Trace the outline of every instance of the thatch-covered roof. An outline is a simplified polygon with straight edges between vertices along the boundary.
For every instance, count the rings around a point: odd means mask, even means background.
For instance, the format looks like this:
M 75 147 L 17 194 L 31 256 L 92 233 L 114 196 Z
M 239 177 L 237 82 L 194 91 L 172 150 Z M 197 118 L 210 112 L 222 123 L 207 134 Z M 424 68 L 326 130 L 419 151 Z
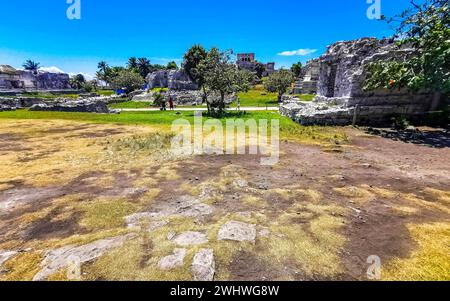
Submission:
M 16 69 L 9 65 L 0 65 L 0 74 L 16 75 L 19 72 Z

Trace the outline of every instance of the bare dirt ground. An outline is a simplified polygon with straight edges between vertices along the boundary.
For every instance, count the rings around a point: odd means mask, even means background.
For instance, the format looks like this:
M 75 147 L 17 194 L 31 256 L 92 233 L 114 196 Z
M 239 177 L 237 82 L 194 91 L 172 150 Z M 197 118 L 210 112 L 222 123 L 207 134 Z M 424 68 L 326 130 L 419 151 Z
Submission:
M 159 152 L 160 148 L 141 142 L 136 150 L 133 141 L 156 133 L 152 128 L 53 121 L 2 121 L 0 128 L 0 257 L 8 259 L 0 261 L 0 280 L 31 280 L 45 268 L 50 268 L 47 279 L 66 280 L 65 266 L 48 253 L 59 254 L 64 247 L 82 256 L 82 278 L 88 280 L 192 280 L 191 264 L 194 256 L 200 249 L 213 249 L 215 264 L 214 280 L 367 280 L 368 257 L 374 255 L 381 259 L 383 279 L 450 279 L 450 147 L 435 148 L 370 135 L 361 130 L 343 128 L 349 137 L 348 145 L 327 147 L 282 141 L 280 163 L 274 166 L 261 166 L 259 156 L 199 156 L 177 161 Z M 181 247 L 174 237 L 190 231 L 202 234 L 206 240 L 181 246 L 187 252 L 179 264 L 166 269 L 161 269 L 161 260 Z M 219 240 L 218 232 L 231 220 L 255 227 L 255 240 Z M 116 246 L 94 254 L 81 249 L 104 239 L 123 236 L 130 233 L 135 234 Z M 52 258 L 53 264 L 45 264 Z

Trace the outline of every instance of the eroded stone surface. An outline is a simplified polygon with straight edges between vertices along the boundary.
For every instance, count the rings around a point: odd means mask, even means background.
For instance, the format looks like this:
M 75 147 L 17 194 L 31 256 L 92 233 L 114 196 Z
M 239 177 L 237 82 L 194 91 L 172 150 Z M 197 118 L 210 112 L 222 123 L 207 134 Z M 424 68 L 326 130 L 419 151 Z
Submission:
M 182 249 L 176 248 L 178 249 L 175 249 L 173 254 L 162 258 L 158 263 L 158 267 L 163 270 L 170 270 L 184 265 L 184 259 L 186 255 L 187 250 L 186 249 Z
M 34 276 L 33 281 L 41 281 L 46 279 L 53 274 L 66 267 L 74 261 L 79 262 L 80 264 L 91 261 L 101 256 L 106 252 L 115 248 L 122 246 L 124 242 L 134 237 L 136 236 L 133 234 L 106 239 L 99 240 L 83 246 L 76 246 L 70 245 L 54 250 L 48 252 L 45 257 L 41 265 L 44 268 Z
M 19 252 L 13 251 L 0 251 L 0 267 L 11 258 L 17 254 Z
M 199 245 L 204 244 L 208 242 L 208 240 L 205 234 L 199 232 L 195 232 L 189 231 L 190 232 L 185 232 L 179 235 L 172 240 L 178 245 L 182 246 Z
M 196 281 L 213 281 L 215 273 L 215 265 L 214 254 L 212 249 L 201 249 L 194 257 L 191 270 L 193 275 L 193 279 Z
M 234 221 L 230 221 L 222 226 L 220 230 L 219 229 L 218 240 L 244 241 L 248 241 L 254 243 L 255 243 L 256 239 L 256 225 L 250 224 Z

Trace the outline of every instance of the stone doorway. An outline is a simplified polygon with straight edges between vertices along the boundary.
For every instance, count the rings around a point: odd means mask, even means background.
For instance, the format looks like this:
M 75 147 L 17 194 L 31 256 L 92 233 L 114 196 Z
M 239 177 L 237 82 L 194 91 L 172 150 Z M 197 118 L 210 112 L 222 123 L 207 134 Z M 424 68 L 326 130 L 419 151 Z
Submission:
M 330 64 L 328 67 L 328 75 L 327 88 L 326 97 L 334 97 L 335 93 L 335 87 L 337 72 L 337 64 Z

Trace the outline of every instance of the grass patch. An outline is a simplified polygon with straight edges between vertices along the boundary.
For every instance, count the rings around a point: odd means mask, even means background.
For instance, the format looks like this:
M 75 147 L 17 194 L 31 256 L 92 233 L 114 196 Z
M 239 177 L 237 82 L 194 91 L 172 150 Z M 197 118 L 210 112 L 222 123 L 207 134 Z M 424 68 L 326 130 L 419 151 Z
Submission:
M 383 268 L 382 275 L 382 280 L 421 281 L 446 281 L 450 280 L 450 255 L 449 251 L 450 241 L 450 225 L 445 223 L 434 223 L 436 224 L 413 225 L 409 225 L 408 228 L 413 239 L 418 244 L 418 248 L 412 252 L 408 259 L 395 259 Z
M 26 253 L 22 253 L 16 256 L 9 260 L 4 264 L 4 268 L 9 271 L 7 274 L 3 275 L 0 274 L 0 281 L 31 281 L 36 273 L 41 269 L 40 264 L 44 258 L 40 252 L 28 252 Z
M 105 114 L 83 113 L 61 112 L 36 112 L 25 110 L 16 110 L 18 111 L 0 112 L 0 119 L 10 119 L 61 120 L 70 120 L 97 123 L 107 123 L 131 125 L 150 125 L 163 127 L 169 129 L 173 122 L 178 119 L 185 119 L 193 124 L 194 118 L 194 111 L 178 112 L 150 112 L 123 112 L 120 114 Z M 257 120 L 265 119 L 270 123 L 273 119 L 278 119 L 280 123 L 280 133 L 281 139 L 291 140 L 314 144 L 338 145 L 348 143 L 348 136 L 341 130 L 337 128 L 314 126 L 302 126 L 298 124 L 286 117 L 279 115 L 278 112 L 258 111 L 256 112 L 247 112 L 239 114 L 236 112 L 230 112 L 220 120 L 225 125 L 227 119 L 233 120 L 240 119 L 246 120 L 253 119 Z M 212 118 L 206 117 L 202 118 L 204 122 Z
M 153 103 L 140 101 L 127 101 L 125 102 L 117 103 L 109 105 L 110 108 L 115 109 L 136 109 L 149 108 L 153 108 Z
M 102 229 L 112 229 L 122 227 L 124 226 L 124 217 L 138 211 L 139 207 L 135 204 L 122 200 L 98 200 L 83 204 L 80 209 L 85 213 L 80 223 L 81 225 L 89 229 L 95 230 Z

